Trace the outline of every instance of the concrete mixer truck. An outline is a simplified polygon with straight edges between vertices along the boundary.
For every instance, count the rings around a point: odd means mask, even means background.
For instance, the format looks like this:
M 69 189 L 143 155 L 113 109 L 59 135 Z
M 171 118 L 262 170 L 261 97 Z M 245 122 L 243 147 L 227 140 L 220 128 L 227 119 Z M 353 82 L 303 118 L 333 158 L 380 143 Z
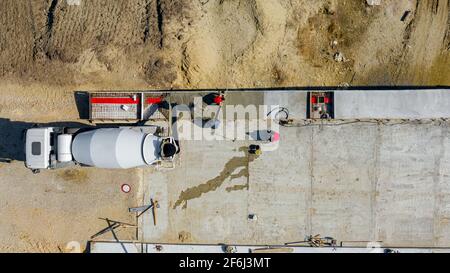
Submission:
M 180 151 L 178 142 L 171 137 L 159 137 L 157 133 L 157 128 L 144 126 L 139 127 L 95 128 L 63 128 L 59 127 L 31 128 L 26 131 L 25 148 L 26 159 L 25 166 L 36 173 L 43 169 L 55 169 L 73 165 L 89 166 L 93 167 L 111 169 L 126 169 L 153 165 L 165 161 L 173 161 L 175 157 Z

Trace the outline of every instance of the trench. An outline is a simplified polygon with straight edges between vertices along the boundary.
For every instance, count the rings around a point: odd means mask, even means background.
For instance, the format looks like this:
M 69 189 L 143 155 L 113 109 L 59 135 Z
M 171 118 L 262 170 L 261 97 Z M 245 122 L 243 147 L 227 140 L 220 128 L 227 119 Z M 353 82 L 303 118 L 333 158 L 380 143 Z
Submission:
M 161 3 L 161 0 L 156 0 L 157 19 L 157 23 L 158 29 L 160 36 L 159 45 L 161 49 L 163 46 L 163 11 Z
M 54 22 L 54 13 L 58 4 L 58 1 L 60 0 L 52 0 L 52 1 L 47 13 L 47 32 L 50 33 L 51 33 L 53 28 Z

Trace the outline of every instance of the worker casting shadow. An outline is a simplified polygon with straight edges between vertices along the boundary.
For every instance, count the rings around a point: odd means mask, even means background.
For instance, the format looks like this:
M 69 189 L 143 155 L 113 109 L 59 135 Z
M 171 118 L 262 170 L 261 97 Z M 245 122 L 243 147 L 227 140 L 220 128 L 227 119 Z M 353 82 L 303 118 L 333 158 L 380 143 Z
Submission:
M 72 122 L 63 122 L 40 124 L 26 122 L 16 121 L 12 121 L 8 119 L 0 118 L 0 163 L 10 163 L 13 161 L 25 161 L 25 136 L 26 130 L 35 127 L 66 127 L 87 128 L 91 128 L 92 126 L 80 123 Z
M 169 113 L 170 106 L 168 102 L 167 101 L 163 101 L 163 102 L 152 104 L 144 110 L 143 117 L 144 120 L 148 120 L 152 118 L 152 116 L 159 112 L 167 119 L 169 119 L 169 117 L 170 111 Z M 175 104 L 170 105 L 175 108 L 176 104 Z

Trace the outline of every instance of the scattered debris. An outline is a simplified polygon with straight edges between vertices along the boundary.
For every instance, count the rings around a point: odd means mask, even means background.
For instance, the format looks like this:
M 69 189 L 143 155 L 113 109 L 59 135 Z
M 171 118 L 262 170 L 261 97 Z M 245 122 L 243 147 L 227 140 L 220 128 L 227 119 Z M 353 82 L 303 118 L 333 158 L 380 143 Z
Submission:
M 291 253 L 295 250 L 292 248 L 280 247 L 278 248 L 268 247 L 266 248 L 260 248 L 251 250 L 251 253 Z
M 156 209 L 159 208 L 159 204 L 158 201 L 151 199 L 151 205 L 153 217 L 154 226 L 156 226 L 157 222 L 156 213 Z
M 394 253 L 397 254 L 401 252 L 399 250 L 395 250 L 387 248 L 387 249 L 384 250 L 385 255 L 386 254 L 390 254 Z
M 150 204 L 148 205 L 137 207 L 129 208 L 128 211 L 132 213 L 140 213 L 137 215 L 137 219 L 138 218 L 150 209 L 152 209 L 154 224 L 155 226 L 156 224 L 156 213 L 155 209 L 160 207 L 158 201 L 151 199 L 150 200 Z
M 381 0 L 366 0 L 366 3 L 370 6 L 377 6 L 381 5 Z
M 286 120 L 280 120 L 279 123 L 281 126 L 292 126 L 294 123 L 294 119 L 284 119 Z
M 66 244 L 64 251 L 58 246 L 59 251 L 65 253 L 82 253 L 81 246 L 79 242 L 75 241 L 71 241 Z
M 234 246 L 226 246 L 225 251 L 227 253 L 237 253 L 237 248 Z
M 334 60 L 337 62 L 341 62 L 345 61 L 345 56 L 342 54 L 344 53 L 338 52 L 334 55 Z
M 122 222 L 111 220 L 107 218 L 100 218 L 101 220 L 105 220 L 108 226 L 92 236 L 91 235 L 91 240 L 110 231 L 112 234 L 115 241 L 120 244 L 122 248 L 125 253 L 129 253 L 128 252 L 125 246 L 122 241 L 118 238 L 116 233 L 115 230 L 120 227 L 127 228 L 132 228 L 137 229 L 137 225 L 130 224 Z
M 320 234 L 318 234 L 314 236 L 311 235 L 306 237 L 304 241 L 295 242 L 285 243 L 286 247 L 288 245 L 303 245 L 305 244 L 310 246 L 311 247 L 336 247 L 337 245 L 337 240 L 331 237 L 324 237 L 322 238 Z
M 144 212 L 151 208 L 152 205 L 145 205 L 147 206 L 133 207 L 128 209 L 129 212 L 131 213 Z
M 81 0 L 66 0 L 67 5 L 72 6 L 79 6 L 81 4 Z
M 338 41 L 337 40 L 333 40 L 331 43 L 331 47 L 334 48 L 336 48 L 338 44 Z
M 95 239 L 95 238 L 108 232 L 111 231 L 114 237 L 116 237 L 114 230 L 120 227 L 129 227 L 136 228 L 136 225 L 126 223 L 117 221 L 111 220 L 107 218 L 101 218 L 99 219 L 104 220 L 107 222 L 108 226 L 95 234 L 92 237 L 91 235 L 91 239 Z M 116 239 L 118 242 L 117 238 Z
M 326 237 L 322 238 L 321 239 L 320 234 L 313 236 L 312 235 L 307 237 L 306 240 L 311 246 L 312 247 L 321 247 L 328 246 L 335 247 L 337 244 L 337 240 L 331 237 Z
M 191 240 L 191 236 L 192 237 L 190 233 L 185 231 L 181 231 L 180 233 L 179 231 L 178 237 L 179 241 L 183 243 Z

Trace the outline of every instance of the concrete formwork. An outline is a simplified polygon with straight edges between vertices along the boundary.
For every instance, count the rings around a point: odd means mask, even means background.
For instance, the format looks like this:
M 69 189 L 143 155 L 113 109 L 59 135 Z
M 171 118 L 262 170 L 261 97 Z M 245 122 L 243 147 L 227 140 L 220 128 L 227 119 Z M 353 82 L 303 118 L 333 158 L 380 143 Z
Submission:
M 334 92 L 334 114 L 336 119 L 420 119 L 443 118 L 450 118 L 450 89 L 426 89 L 372 90 L 368 91 L 364 90 L 320 90 L 324 92 Z M 313 92 L 316 90 L 252 90 L 241 92 L 227 91 L 225 105 L 257 105 L 277 106 L 287 108 L 290 114 L 290 118 L 298 120 L 306 119 L 308 110 L 308 92 Z M 182 94 L 176 93 L 172 95 L 174 101 L 179 101 Z M 192 93 L 192 96 L 201 96 L 210 92 L 199 93 Z
M 328 90 L 322 89 L 262 90 L 223 90 L 227 96 L 224 105 L 258 106 L 262 105 L 282 107 L 288 109 L 289 117 L 298 120 L 307 119 L 308 105 L 308 92 L 333 92 L 334 115 L 335 119 L 417 119 L 450 118 L 450 89 L 443 88 L 441 89 L 404 89 L 382 90 Z M 199 98 L 200 104 L 202 100 L 220 91 L 198 90 L 200 91 L 160 91 L 136 92 L 136 96 L 159 96 L 165 92 L 170 93 L 169 99 L 172 104 L 183 105 L 187 106 L 194 102 L 194 98 Z M 117 92 L 116 95 L 129 96 L 130 92 Z M 101 119 L 116 119 L 113 112 L 110 118 L 104 117 Z M 146 113 L 146 118 L 155 117 Z M 194 109 L 197 114 L 202 109 Z M 93 93 L 97 95 L 102 93 Z
M 124 242 L 91 242 L 89 251 L 92 253 L 172 253 L 226 253 L 226 246 L 222 245 L 204 245 L 182 244 L 164 244 L 146 243 Z M 287 246 L 245 245 L 237 245 L 232 247 L 236 253 L 337 253 L 422 253 L 450 253 L 450 249 L 446 248 L 365 248 L 361 247 L 357 248 L 341 247 L 313 247 Z

